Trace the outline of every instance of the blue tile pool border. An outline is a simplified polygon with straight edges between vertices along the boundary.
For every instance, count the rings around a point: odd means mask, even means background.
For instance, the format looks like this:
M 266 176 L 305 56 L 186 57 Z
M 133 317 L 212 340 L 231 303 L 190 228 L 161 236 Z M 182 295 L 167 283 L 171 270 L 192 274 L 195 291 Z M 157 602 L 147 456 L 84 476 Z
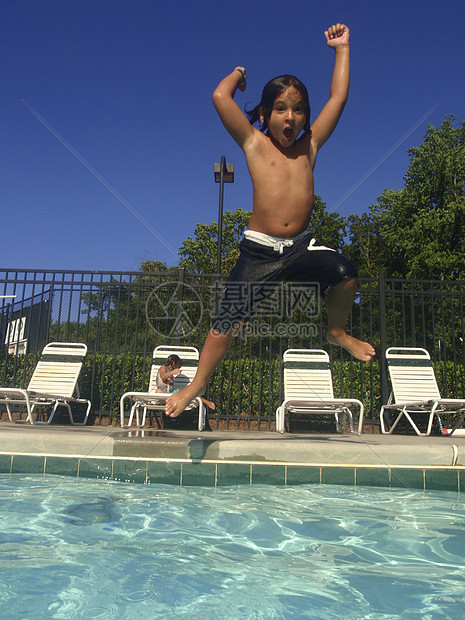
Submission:
M 417 466 L 321 465 L 298 463 L 227 461 L 177 459 L 135 458 L 107 456 L 93 457 L 77 457 L 0 452 L 0 473 L 19 474 L 42 474 L 81 478 L 90 478 L 143 484 L 160 483 L 181 486 L 201 486 L 216 487 L 230 485 L 270 484 L 284 486 L 292 486 L 306 484 L 327 484 L 359 487 L 373 486 L 391 488 L 407 487 L 411 489 L 465 491 L 465 467 L 459 466 L 446 467 L 442 466 L 432 467 Z

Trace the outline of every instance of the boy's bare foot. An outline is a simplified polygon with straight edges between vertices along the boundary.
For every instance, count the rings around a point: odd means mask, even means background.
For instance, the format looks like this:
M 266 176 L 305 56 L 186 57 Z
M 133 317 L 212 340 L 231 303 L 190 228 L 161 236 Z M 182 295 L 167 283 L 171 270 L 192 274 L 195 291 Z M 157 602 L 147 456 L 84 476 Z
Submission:
M 191 401 L 202 394 L 205 388 L 199 390 L 195 388 L 194 384 L 190 384 L 181 390 L 172 394 L 171 396 L 167 398 L 165 406 L 165 414 L 170 417 L 177 418 Z
M 370 361 L 375 356 L 376 352 L 372 345 L 367 342 L 362 341 L 349 335 L 342 329 L 338 328 L 336 329 L 328 330 L 327 335 L 327 339 L 329 343 L 343 347 L 357 359 L 364 361 Z

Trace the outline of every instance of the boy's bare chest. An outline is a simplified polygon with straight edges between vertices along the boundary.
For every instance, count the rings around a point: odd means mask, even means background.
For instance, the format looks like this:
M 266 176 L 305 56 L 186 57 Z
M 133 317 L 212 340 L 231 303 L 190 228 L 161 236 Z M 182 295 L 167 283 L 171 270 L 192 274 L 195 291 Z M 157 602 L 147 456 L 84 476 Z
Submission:
M 269 140 L 262 143 L 252 152 L 247 157 L 247 161 L 253 181 L 255 175 L 260 177 L 263 175 L 268 176 L 270 181 L 276 179 L 291 181 L 298 178 L 302 182 L 313 178 L 313 167 L 309 150 L 300 143 L 286 149 L 279 149 Z

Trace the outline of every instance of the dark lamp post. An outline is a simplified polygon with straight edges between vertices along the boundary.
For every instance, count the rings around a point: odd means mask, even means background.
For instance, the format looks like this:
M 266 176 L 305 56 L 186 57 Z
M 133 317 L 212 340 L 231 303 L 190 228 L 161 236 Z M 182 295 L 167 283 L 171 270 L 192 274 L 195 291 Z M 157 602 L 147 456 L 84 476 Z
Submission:
M 219 193 L 218 231 L 217 258 L 217 273 L 221 273 L 221 261 L 222 239 L 223 217 L 223 205 L 224 183 L 234 183 L 234 165 L 226 162 L 224 154 L 221 158 L 220 163 L 215 163 L 214 166 L 215 182 L 220 184 Z

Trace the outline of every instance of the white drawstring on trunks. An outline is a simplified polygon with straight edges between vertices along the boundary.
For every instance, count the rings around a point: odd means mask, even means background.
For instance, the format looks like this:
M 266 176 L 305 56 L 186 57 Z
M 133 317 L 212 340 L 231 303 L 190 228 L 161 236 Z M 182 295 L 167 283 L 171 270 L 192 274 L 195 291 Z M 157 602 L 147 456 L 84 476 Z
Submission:
M 284 247 L 288 247 L 293 246 L 294 242 L 298 240 L 307 234 L 306 230 L 292 239 L 288 239 L 276 237 L 262 233 L 257 231 L 245 230 L 244 233 L 244 237 L 259 244 L 264 246 L 271 247 L 280 254 L 283 254 Z
M 291 239 L 280 238 L 256 231 L 246 230 L 244 233 L 244 237 L 257 243 L 269 247 L 271 247 L 280 254 L 283 254 L 284 247 L 289 247 L 293 245 L 295 241 L 297 241 L 308 234 L 308 230 L 303 232 Z M 322 245 L 315 246 L 316 242 L 316 238 L 312 238 L 307 248 L 310 251 L 319 250 L 337 251 L 333 249 Z

